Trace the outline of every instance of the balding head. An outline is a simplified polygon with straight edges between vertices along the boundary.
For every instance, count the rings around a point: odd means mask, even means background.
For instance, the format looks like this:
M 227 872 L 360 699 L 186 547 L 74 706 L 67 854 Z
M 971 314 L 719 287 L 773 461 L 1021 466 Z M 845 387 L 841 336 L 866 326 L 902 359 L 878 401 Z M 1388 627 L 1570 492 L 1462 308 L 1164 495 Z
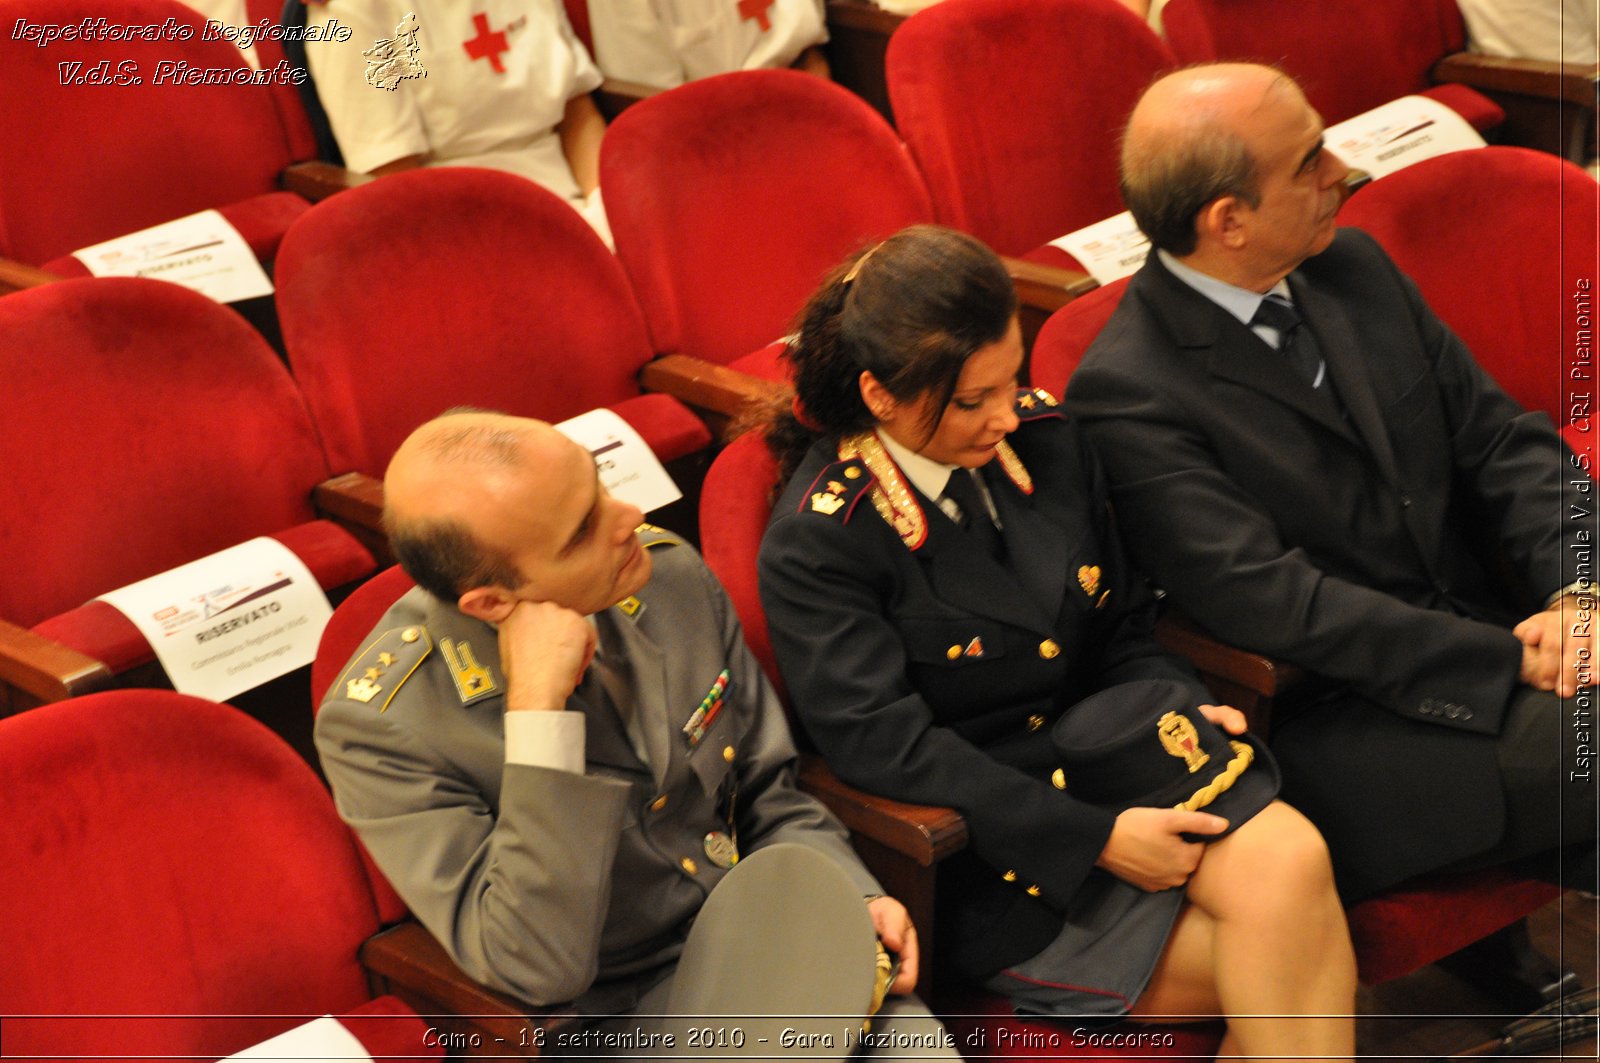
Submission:
M 1253 207 L 1260 202 L 1260 174 L 1251 135 L 1262 112 L 1286 97 L 1304 102 L 1299 88 L 1285 73 L 1264 65 L 1229 63 L 1191 67 L 1163 76 L 1145 91 L 1129 119 L 1122 144 L 1121 177 L 1123 199 L 1154 247 L 1183 258 L 1195 250 L 1195 219 L 1202 207 L 1222 195 L 1233 195 Z
M 640 588 L 651 570 L 633 532 L 643 519 L 637 508 L 609 496 L 601 487 L 593 459 L 587 450 L 544 422 L 470 410 L 446 414 L 422 425 L 396 451 L 385 476 L 385 525 L 397 558 L 418 584 L 473 616 L 496 622 L 519 600 L 546 601 L 586 614 L 608 607 Z
M 422 587 L 450 602 L 467 590 L 492 583 L 514 588 L 523 581 L 512 559 L 513 549 L 495 535 L 506 510 L 527 494 L 555 489 L 540 482 L 561 467 L 561 452 L 581 449 L 544 422 L 485 412 L 451 412 L 421 425 L 398 447 L 385 475 L 385 527 L 402 566 Z

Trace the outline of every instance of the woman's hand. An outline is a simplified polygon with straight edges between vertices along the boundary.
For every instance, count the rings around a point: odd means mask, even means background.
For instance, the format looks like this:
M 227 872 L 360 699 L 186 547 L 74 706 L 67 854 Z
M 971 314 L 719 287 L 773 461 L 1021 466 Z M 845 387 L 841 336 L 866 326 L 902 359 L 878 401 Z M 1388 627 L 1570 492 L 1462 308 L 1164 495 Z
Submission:
M 1222 817 L 1199 811 L 1139 807 L 1125 810 L 1118 815 L 1110 836 L 1096 864 L 1139 888 L 1152 892 L 1183 885 L 1198 866 L 1205 849 L 1204 843 L 1187 841 L 1180 835 L 1187 833 L 1206 835 L 1219 833 L 1227 828 L 1229 822 Z

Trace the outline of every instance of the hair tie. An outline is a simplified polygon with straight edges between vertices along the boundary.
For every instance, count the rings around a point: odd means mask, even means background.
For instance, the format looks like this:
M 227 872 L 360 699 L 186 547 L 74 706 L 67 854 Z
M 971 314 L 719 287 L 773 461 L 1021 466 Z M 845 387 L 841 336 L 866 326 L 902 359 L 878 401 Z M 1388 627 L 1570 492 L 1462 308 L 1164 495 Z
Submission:
M 809 431 L 815 433 L 821 433 L 823 429 L 822 425 L 813 419 L 797 394 L 791 400 L 790 410 L 796 422 Z
M 842 285 L 847 286 L 855 280 L 862 270 L 868 260 L 882 246 L 884 241 L 880 241 L 871 248 L 855 262 L 841 280 Z

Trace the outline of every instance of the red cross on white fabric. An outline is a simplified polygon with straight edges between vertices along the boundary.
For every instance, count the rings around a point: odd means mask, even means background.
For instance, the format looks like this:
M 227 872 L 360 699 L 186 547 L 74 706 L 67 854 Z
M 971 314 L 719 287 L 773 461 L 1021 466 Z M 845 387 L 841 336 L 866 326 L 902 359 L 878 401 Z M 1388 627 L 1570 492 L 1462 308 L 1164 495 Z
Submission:
M 764 32 L 771 29 L 771 23 L 767 13 L 775 0 L 738 0 L 738 9 L 742 20 L 756 20 L 760 30 Z
M 473 14 L 473 23 L 478 35 L 462 44 L 471 60 L 487 59 L 495 73 L 502 74 L 507 71 L 500 59 L 500 54 L 510 49 L 504 29 L 491 32 L 486 13 Z

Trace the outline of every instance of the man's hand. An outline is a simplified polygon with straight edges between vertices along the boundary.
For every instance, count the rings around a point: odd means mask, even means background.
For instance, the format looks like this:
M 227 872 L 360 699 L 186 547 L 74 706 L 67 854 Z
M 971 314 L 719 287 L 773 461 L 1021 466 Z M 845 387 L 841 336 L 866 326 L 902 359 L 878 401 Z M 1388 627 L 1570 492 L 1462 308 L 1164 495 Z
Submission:
M 520 601 L 499 625 L 500 658 L 507 684 L 506 711 L 536 710 L 560 711 L 579 682 L 594 654 L 596 635 L 593 626 L 577 613 L 550 603 Z
M 1184 884 L 1197 867 L 1204 852 L 1204 843 L 1187 841 L 1180 835 L 1184 832 L 1205 835 L 1220 833 L 1228 827 L 1228 820 L 1206 812 L 1137 807 L 1124 810 L 1118 815 L 1110 836 L 1096 864 L 1145 891 L 1154 892 Z
M 1541 690 L 1553 691 L 1561 698 L 1573 697 L 1581 685 L 1594 686 L 1593 625 L 1595 602 L 1591 597 L 1580 612 L 1578 597 L 1569 594 L 1547 609 L 1524 620 L 1512 630 L 1524 646 L 1520 681 Z
M 878 938 L 886 949 L 898 956 L 899 970 L 888 992 L 897 995 L 907 995 L 915 989 L 918 973 L 918 949 L 915 929 L 905 907 L 892 897 L 880 896 L 866 902 Z
M 1197 707 L 1206 719 L 1228 734 L 1236 735 L 1244 733 L 1247 728 L 1247 722 L 1243 712 L 1231 706 L 1204 704 Z

